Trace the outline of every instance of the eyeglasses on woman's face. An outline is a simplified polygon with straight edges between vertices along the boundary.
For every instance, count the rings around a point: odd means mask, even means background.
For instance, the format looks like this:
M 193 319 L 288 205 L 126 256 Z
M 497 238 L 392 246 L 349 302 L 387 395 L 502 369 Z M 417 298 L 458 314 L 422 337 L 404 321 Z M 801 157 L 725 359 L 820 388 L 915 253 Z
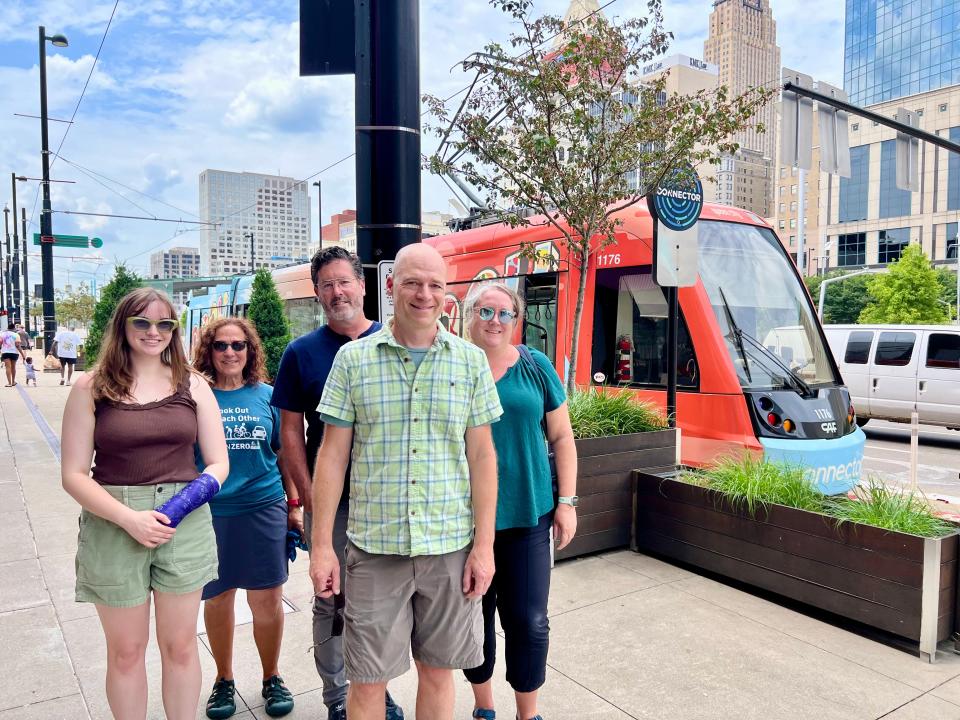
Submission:
M 477 314 L 480 319 L 484 321 L 491 321 L 496 315 L 502 324 L 507 324 L 512 322 L 518 315 L 512 310 L 503 309 L 497 310 L 491 307 L 481 307 L 477 309 Z
M 214 351 L 221 352 L 225 352 L 229 348 L 236 352 L 240 352 L 246 350 L 248 346 L 248 341 L 234 341 L 230 342 L 222 341 L 215 341 L 211 344 Z
M 126 319 L 127 324 L 135 330 L 143 332 L 149 331 L 154 326 L 158 332 L 165 334 L 171 333 L 179 326 L 179 322 L 175 319 L 167 318 L 155 320 L 139 316 L 131 316 Z

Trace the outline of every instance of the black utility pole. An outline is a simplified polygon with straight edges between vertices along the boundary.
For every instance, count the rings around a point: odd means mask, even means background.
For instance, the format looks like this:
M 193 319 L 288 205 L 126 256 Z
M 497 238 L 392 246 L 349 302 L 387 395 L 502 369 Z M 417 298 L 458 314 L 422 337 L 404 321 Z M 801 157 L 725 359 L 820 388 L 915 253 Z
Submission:
M 393 260 L 400 248 L 421 241 L 419 42 L 419 0 L 355 0 L 356 111 L 357 253 L 364 264 L 374 265 L 383 260 Z M 368 293 L 367 297 L 376 299 L 376 293 Z
M 31 294 L 28 278 L 28 262 L 27 239 L 27 219 L 25 207 L 21 207 L 21 212 L 22 226 L 21 224 L 22 236 L 22 261 L 23 283 L 23 295 L 24 299 L 23 310 L 23 322 L 25 327 L 28 331 L 31 329 L 30 302 Z M 34 330 L 36 329 L 34 322 Z
M 44 340 L 44 351 L 48 352 L 52 345 L 57 326 L 55 313 L 53 267 L 53 235 L 50 190 L 49 152 L 46 75 L 45 42 L 49 39 L 55 46 L 65 47 L 69 44 L 63 35 L 46 36 L 44 26 L 39 26 L 40 105 L 42 166 L 42 207 L 40 219 Z
M 250 271 L 252 275 L 255 271 L 255 240 L 253 232 L 243 234 L 245 238 L 249 238 L 250 242 Z
M 4 211 L 5 241 L 6 253 L 3 262 L 3 305 L 7 312 L 7 324 L 12 316 L 12 301 L 10 283 L 10 263 L 11 247 L 9 227 L 9 209 L 5 204 Z M 17 218 L 14 215 L 14 224 Z
M 322 185 L 320 180 L 313 182 L 313 186 L 317 187 L 318 199 L 318 248 L 322 247 L 322 231 L 323 227 L 322 212 Z
M 22 322 L 21 306 L 20 283 L 19 279 L 20 271 L 20 249 L 17 225 L 17 211 L 16 174 L 11 172 L 12 206 L 13 244 L 13 251 L 11 265 L 12 292 L 13 294 L 13 322 L 17 323 Z

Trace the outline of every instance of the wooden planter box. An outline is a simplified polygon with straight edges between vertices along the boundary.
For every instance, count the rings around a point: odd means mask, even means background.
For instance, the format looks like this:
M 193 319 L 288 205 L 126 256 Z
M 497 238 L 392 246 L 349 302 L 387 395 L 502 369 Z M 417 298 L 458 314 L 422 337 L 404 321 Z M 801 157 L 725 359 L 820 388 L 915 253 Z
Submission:
M 708 489 L 638 471 L 636 475 L 636 509 L 635 548 L 664 555 L 755 586 L 917 642 L 922 657 L 933 662 L 938 642 L 949 638 L 955 627 L 958 538 L 957 532 L 942 538 L 925 538 L 852 523 L 837 524 L 834 519 L 815 513 L 777 505 L 758 510 L 755 517 L 733 507 L 724 495 Z
M 637 469 L 652 473 L 672 471 L 676 463 L 676 429 L 576 440 L 578 459 L 577 491 L 579 498 L 577 534 L 572 542 L 556 555 L 556 559 L 566 559 L 590 553 L 629 545 L 633 520 L 633 471 Z

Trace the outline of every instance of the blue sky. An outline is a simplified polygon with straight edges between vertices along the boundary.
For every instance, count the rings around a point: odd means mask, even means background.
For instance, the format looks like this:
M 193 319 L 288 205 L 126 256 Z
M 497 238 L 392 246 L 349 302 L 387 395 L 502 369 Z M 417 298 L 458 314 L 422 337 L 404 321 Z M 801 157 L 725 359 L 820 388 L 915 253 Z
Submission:
M 52 186 L 54 209 L 197 220 L 197 177 L 204 168 L 274 173 L 305 179 L 353 152 L 353 77 L 301 78 L 298 74 L 298 0 L 120 0 L 92 79 L 51 173 L 53 178 L 77 182 Z M 38 26 L 68 35 L 69 48 L 48 47 L 49 116 L 70 119 L 114 6 L 114 0 L 6 0 L 0 4 L 0 188 L 0 198 L 9 203 L 9 172 L 36 177 L 41 173 L 39 121 L 17 117 L 13 113 L 39 114 Z M 191 225 L 54 214 L 55 233 L 99 235 L 105 241 L 101 251 L 57 251 L 56 273 L 56 285 L 89 281 L 93 272 L 102 284 L 121 260 L 145 275 L 151 251 L 178 245 L 199 245 L 199 235 Z M 453 65 L 492 39 L 504 40 L 511 28 L 503 15 L 484 0 L 421 0 L 421 91 L 446 96 L 468 84 Z M 843 2 L 810 3 L 795 0 L 771 0 L 784 65 L 842 86 Z M 711 0 L 663 0 L 666 24 L 676 37 L 670 50 L 701 58 Z M 351 159 L 322 174 L 324 215 L 354 206 L 354 167 Z M 438 179 L 423 175 L 423 209 L 450 212 L 448 190 Z M 18 202 L 27 206 L 31 234 L 38 229 L 37 183 L 18 183 Z M 616 0 L 606 11 L 608 15 L 627 17 L 645 12 L 645 0 Z M 563 14 L 569 0 L 537 0 L 538 11 Z M 50 123 L 51 151 L 59 146 L 66 124 Z M 31 257 L 31 279 L 39 278 L 39 257 Z M 316 196 L 312 196 L 313 232 L 316 236 Z M 155 199 L 149 199 L 104 179 L 118 182 Z M 425 137 L 423 151 L 429 152 L 432 142 Z

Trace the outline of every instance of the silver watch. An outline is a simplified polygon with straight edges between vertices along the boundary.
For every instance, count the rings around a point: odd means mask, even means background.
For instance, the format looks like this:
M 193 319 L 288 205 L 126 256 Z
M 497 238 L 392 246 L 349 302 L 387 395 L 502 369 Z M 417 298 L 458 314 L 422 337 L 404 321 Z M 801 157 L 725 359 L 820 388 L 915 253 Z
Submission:
M 558 504 L 564 504 L 569 505 L 573 507 L 577 507 L 579 503 L 579 497 L 575 495 L 574 496 L 566 497 L 562 496 L 558 498 Z

